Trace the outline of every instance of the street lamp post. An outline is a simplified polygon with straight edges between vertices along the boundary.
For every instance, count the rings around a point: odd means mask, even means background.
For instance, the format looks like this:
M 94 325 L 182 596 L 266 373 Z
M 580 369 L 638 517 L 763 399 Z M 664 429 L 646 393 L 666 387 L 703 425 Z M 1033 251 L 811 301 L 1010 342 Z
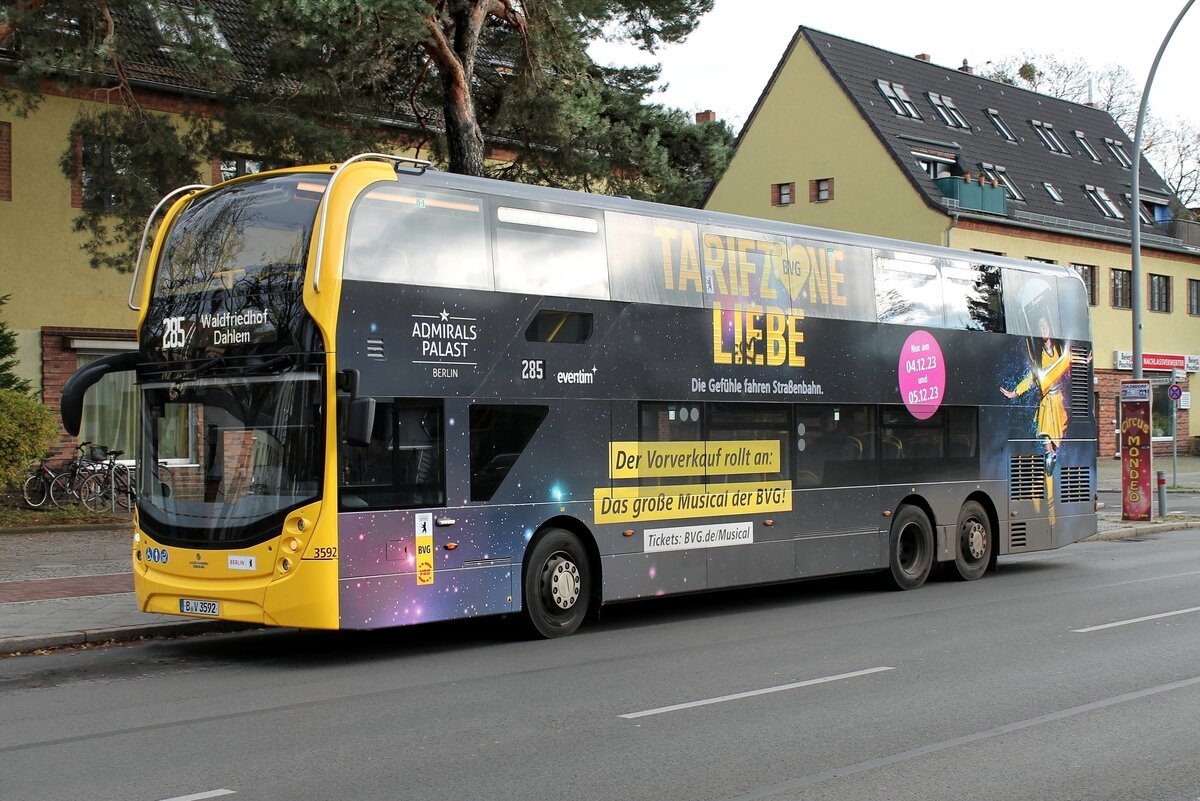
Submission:
M 1133 150 L 1131 204 L 1132 208 L 1131 231 L 1131 282 L 1133 377 L 1140 380 L 1143 376 L 1142 313 L 1141 237 L 1140 198 L 1140 169 L 1142 136 L 1151 85 L 1163 53 L 1180 22 L 1195 0 L 1187 0 L 1183 8 L 1175 19 L 1162 42 L 1151 66 L 1141 98 L 1135 131 Z

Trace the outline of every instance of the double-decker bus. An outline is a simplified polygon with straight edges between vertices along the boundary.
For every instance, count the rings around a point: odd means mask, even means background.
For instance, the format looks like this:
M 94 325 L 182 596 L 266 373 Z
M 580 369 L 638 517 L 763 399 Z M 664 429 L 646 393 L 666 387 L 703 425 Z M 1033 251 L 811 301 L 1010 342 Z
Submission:
M 142 426 L 132 555 L 138 604 L 145 611 L 299 627 L 365 629 L 487 615 L 520 614 L 537 636 L 569 635 L 603 603 L 874 570 L 901 590 L 919 588 L 935 569 L 966 579 L 980 579 L 1001 555 L 1056 548 L 1094 533 L 1096 442 L 1087 297 L 1080 278 L 1064 267 L 749 218 L 448 174 L 411 159 L 364 153 L 339 165 L 287 169 L 181 191 L 166 210 L 130 300 L 140 312 L 138 352 L 87 365 L 71 381 L 63 401 L 64 423 L 76 431 L 82 394 L 105 371 L 136 369 Z

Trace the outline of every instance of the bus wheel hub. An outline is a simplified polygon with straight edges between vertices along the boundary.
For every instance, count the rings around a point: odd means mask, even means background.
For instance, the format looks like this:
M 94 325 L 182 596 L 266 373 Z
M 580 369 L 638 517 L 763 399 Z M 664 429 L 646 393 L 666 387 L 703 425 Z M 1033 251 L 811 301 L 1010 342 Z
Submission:
M 971 558 L 978 560 L 982 558 L 985 552 L 985 534 L 984 527 L 978 521 L 972 520 L 968 525 L 966 534 L 967 544 Z
M 581 581 L 577 566 L 569 560 L 560 556 L 555 556 L 548 561 L 547 568 L 549 575 L 549 595 L 554 604 L 564 610 L 572 608 L 579 598 Z

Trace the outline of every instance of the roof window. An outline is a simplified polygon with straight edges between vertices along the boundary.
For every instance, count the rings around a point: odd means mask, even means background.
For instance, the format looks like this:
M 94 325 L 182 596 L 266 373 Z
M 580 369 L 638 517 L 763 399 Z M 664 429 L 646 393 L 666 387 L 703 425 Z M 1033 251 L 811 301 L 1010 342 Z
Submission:
M 1123 142 L 1109 138 L 1103 140 L 1110 151 L 1123 168 L 1130 168 L 1132 164 L 1132 160 L 1125 150 Z
M 1030 119 L 1030 123 L 1041 141 L 1050 151 L 1062 154 L 1070 154 L 1065 145 L 1056 133 L 1052 124 Z
M 1084 132 L 1077 130 L 1073 132 L 1079 143 L 1088 156 L 1095 162 L 1100 163 L 1101 159 L 1098 153 L 1090 143 Z
M 928 92 L 928 99 L 947 126 L 969 130 L 970 126 L 949 96 Z
M 1113 200 L 1109 197 L 1105 189 L 1102 187 L 1090 185 L 1084 185 L 1083 189 L 1088 197 L 1102 214 L 1107 217 L 1115 219 L 1124 219 L 1124 216 Z
M 904 116 L 919 120 L 923 119 L 902 85 L 877 79 L 876 83 L 881 92 L 897 115 Z
M 981 163 L 981 170 L 987 178 L 1001 185 L 1003 185 L 1009 198 L 1016 201 L 1024 201 L 1023 196 L 1007 173 L 1006 168 L 1002 166 L 985 163 Z
M 1012 142 L 1016 142 L 1016 137 L 1001 117 L 998 110 L 989 108 L 986 113 L 1002 137 L 1008 141 Z

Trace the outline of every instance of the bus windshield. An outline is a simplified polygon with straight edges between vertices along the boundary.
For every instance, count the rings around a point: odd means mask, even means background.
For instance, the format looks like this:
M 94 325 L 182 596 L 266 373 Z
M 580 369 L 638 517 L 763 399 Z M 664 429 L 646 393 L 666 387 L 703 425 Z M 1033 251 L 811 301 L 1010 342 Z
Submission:
M 190 294 L 221 285 L 232 290 L 257 287 L 275 289 L 299 285 L 318 206 L 329 176 L 304 172 L 236 183 L 218 191 L 201 195 L 189 205 L 169 232 L 156 280 L 155 296 Z
M 284 513 L 319 497 L 322 454 L 320 428 L 322 392 L 321 373 L 313 368 L 277 375 L 250 376 L 234 374 L 194 378 L 185 382 L 149 382 L 142 384 L 143 414 L 143 464 L 158 467 L 139 471 L 139 516 L 144 530 L 165 542 L 192 546 L 250 544 L 276 534 Z

